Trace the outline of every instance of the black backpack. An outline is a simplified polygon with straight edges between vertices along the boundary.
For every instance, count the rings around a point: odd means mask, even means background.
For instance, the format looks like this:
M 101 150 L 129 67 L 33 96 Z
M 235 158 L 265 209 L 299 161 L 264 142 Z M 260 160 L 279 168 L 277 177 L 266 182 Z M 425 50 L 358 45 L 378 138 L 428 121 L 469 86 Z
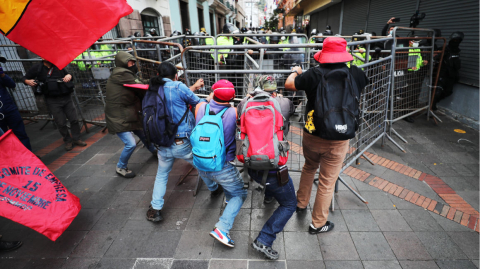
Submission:
M 147 143 L 152 143 L 157 147 L 161 146 L 166 147 L 173 145 L 179 124 L 184 120 L 188 112 L 188 106 L 180 121 L 176 125 L 174 122 L 166 107 L 166 101 L 163 86 L 155 87 L 150 84 L 150 85 L 142 102 L 143 126 L 146 135 Z
M 348 67 L 346 66 L 341 68 L 330 70 L 319 67 L 314 69 L 322 78 L 321 82 L 317 87 L 317 93 L 314 105 L 314 110 L 313 117 L 314 125 L 320 137 L 329 140 L 347 140 L 355 137 L 355 133 L 358 129 L 359 123 L 359 101 L 360 91 Z

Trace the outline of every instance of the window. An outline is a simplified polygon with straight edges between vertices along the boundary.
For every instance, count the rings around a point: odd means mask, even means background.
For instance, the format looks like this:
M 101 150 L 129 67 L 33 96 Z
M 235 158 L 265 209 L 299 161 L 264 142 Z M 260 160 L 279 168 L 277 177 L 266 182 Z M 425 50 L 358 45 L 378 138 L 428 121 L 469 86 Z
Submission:
M 156 30 L 158 36 L 161 33 L 159 28 L 158 17 L 151 16 L 142 14 L 141 16 L 143 27 L 144 32 L 145 34 L 149 33 L 150 29 L 152 29 L 152 28 Z
M 204 22 L 203 9 L 201 9 L 197 7 L 198 16 L 199 22 L 199 28 L 206 27 Z

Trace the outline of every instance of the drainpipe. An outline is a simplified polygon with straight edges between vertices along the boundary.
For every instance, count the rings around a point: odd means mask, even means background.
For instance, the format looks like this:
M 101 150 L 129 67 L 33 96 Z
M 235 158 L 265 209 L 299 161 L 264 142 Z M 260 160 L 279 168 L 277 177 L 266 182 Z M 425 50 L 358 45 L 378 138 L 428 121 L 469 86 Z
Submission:
M 230 18 L 232 16 L 233 12 L 231 10 L 229 13 L 225 15 L 226 21 L 226 23 L 231 23 Z

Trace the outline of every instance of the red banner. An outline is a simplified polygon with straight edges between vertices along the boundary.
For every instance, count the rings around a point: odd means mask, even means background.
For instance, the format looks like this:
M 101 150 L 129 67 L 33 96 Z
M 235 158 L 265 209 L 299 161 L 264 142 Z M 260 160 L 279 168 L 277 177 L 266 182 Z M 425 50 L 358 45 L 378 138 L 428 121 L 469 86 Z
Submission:
M 10 130 L 0 137 L 0 215 L 33 229 L 41 233 L 54 241 L 64 232 L 78 214 L 81 208 L 79 198 L 69 192 L 63 185 L 36 156 L 23 145 Z
M 134 11 L 128 4 L 126 0 L 54 0 L 0 0 L 0 31 L 9 39 L 51 62 L 61 70 L 107 32 L 116 26 L 120 18 Z

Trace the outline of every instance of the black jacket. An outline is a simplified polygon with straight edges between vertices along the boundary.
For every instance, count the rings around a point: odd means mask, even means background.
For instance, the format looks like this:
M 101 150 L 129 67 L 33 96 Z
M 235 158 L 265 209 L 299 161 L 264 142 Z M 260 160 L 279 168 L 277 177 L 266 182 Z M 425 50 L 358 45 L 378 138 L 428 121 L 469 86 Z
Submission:
M 42 63 L 36 64 L 34 65 L 30 68 L 22 79 L 22 81 L 33 79 L 35 79 L 39 81 L 44 82 L 47 80 L 47 76 L 49 69 L 48 67 L 43 64 L 43 61 Z M 62 69 L 63 70 L 58 69 L 55 65 L 53 65 L 53 69 L 51 77 L 53 79 L 60 79 L 64 77 L 69 74 L 70 74 L 66 68 Z

